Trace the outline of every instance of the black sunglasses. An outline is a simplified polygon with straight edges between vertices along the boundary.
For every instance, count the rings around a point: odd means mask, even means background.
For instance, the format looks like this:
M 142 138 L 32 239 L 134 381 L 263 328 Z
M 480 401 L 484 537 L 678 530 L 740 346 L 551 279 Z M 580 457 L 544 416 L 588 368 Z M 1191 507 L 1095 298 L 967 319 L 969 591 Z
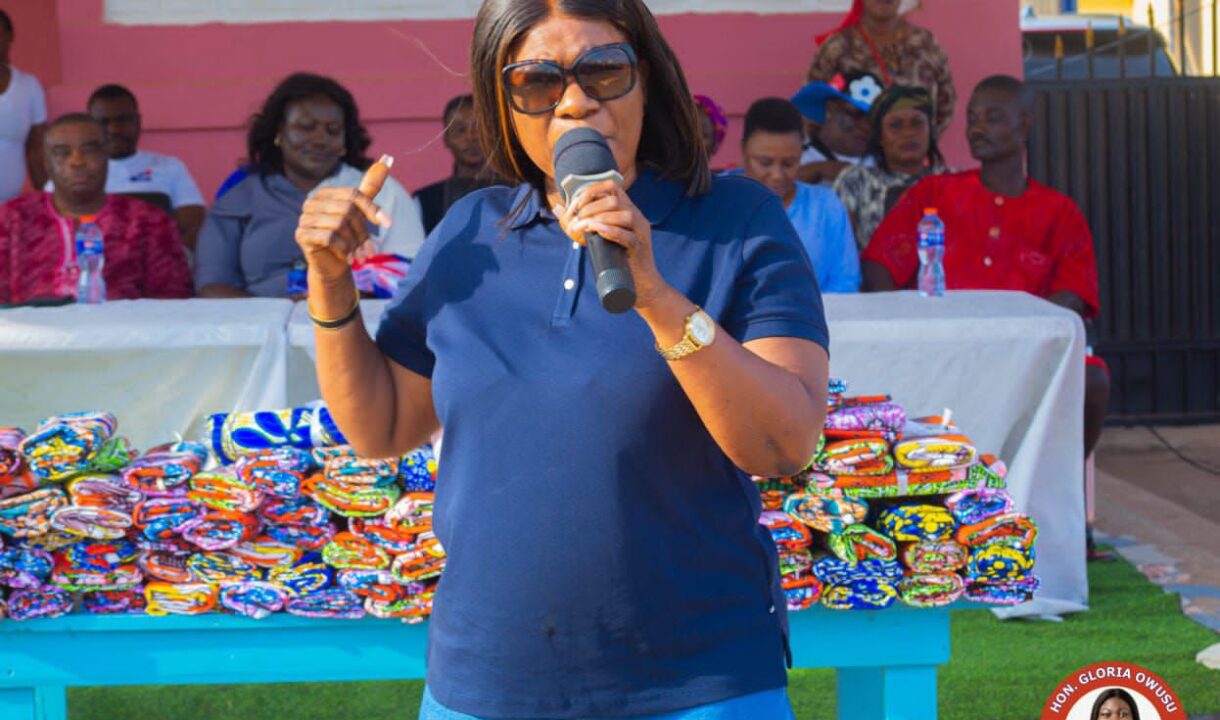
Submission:
M 513 108 L 519 112 L 532 115 L 547 113 L 559 104 L 566 90 L 569 78 L 573 78 L 585 94 L 599 102 L 617 99 L 626 95 L 634 88 L 636 80 L 637 56 L 630 44 L 622 43 L 594 47 L 581 54 L 569 69 L 552 60 L 528 60 L 507 65 L 502 71 L 504 87 Z

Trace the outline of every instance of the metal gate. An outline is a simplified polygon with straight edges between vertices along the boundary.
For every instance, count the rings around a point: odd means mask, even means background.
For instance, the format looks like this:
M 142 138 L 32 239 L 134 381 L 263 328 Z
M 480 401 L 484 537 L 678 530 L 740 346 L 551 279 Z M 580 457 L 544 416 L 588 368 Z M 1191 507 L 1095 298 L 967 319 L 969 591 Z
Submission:
M 1094 235 L 1100 276 L 1102 314 L 1097 322 L 1095 351 L 1107 360 L 1112 370 L 1111 420 L 1122 422 L 1220 422 L 1220 176 L 1220 79 L 1208 77 L 1029 83 L 1037 95 L 1029 161 L 1031 176 L 1074 197 L 1088 219 Z

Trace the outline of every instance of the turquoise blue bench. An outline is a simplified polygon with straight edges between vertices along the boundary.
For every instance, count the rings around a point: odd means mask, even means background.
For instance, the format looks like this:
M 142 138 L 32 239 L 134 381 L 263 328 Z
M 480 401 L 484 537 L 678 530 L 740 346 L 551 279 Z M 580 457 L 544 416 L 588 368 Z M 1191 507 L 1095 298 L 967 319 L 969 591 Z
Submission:
M 85 686 L 349 681 L 423 678 L 427 625 L 370 619 L 355 621 L 319 620 L 280 615 L 257 621 L 231 616 L 168 617 L 75 615 L 51 620 L 0 621 L 0 717 L 4 720 L 64 720 L 67 716 L 66 687 Z M 818 608 L 790 614 L 794 667 L 838 669 L 838 715 L 841 720 L 935 720 L 937 712 L 937 666 L 950 660 L 949 610 L 896 607 L 881 612 L 837 612 Z

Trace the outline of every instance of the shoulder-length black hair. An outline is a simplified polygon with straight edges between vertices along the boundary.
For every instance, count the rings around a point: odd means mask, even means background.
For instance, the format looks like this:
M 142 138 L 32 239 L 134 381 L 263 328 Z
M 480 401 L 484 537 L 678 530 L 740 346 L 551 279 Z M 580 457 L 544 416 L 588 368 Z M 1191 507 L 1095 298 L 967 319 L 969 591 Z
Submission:
M 1096 699 L 1090 715 L 1090 720 L 1099 720 L 1100 711 L 1103 704 L 1110 699 L 1117 697 L 1125 702 L 1131 710 L 1131 720 L 1139 720 L 1139 713 L 1137 704 L 1131 694 L 1121 688 L 1113 687 L 1102 692 Z
M 539 189 L 544 188 L 545 175 L 529 158 L 515 134 L 500 73 L 527 32 L 554 14 L 610 23 L 622 32 L 642 63 L 648 64 L 645 110 L 637 160 L 657 170 L 661 177 L 682 182 L 691 196 L 709 191 L 711 179 L 696 107 L 677 58 L 662 35 L 653 16 L 642 0 L 484 0 L 476 19 L 471 50 L 471 77 L 474 93 L 474 108 L 482 144 L 491 167 L 502 177 L 514 182 L 527 182 Z
M 342 161 L 359 169 L 366 169 L 373 162 L 365 154 L 371 142 L 368 132 L 361 123 L 356 102 L 348 90 L 331 78 L 309 73 L 295 73 L 281 81 L 266 100 L 259 112 L 252 116 L 247 139 L 247 149 L 250 166 L 261 175 L 283 173 L 283 154 L 274 141 L 282 127 L 287 107 L 290 103 L 312 96 L 325 96 L 337 104 L 343 112 L 345 151 Z

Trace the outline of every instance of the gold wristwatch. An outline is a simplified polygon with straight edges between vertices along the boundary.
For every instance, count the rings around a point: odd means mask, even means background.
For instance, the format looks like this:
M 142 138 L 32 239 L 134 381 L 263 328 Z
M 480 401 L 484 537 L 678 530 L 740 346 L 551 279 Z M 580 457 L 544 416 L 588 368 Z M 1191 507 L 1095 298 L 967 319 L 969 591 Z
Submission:
M 700 308 L 685 318 L 685 331 L 684 336 L 679 342 L 667 349 L 662 349 L 658 344 L 655 348 L 666 361 L 675 361 L 686 357 L 711 344 L 715 340 L 716 330 L 716 325 L 710 316 Z

